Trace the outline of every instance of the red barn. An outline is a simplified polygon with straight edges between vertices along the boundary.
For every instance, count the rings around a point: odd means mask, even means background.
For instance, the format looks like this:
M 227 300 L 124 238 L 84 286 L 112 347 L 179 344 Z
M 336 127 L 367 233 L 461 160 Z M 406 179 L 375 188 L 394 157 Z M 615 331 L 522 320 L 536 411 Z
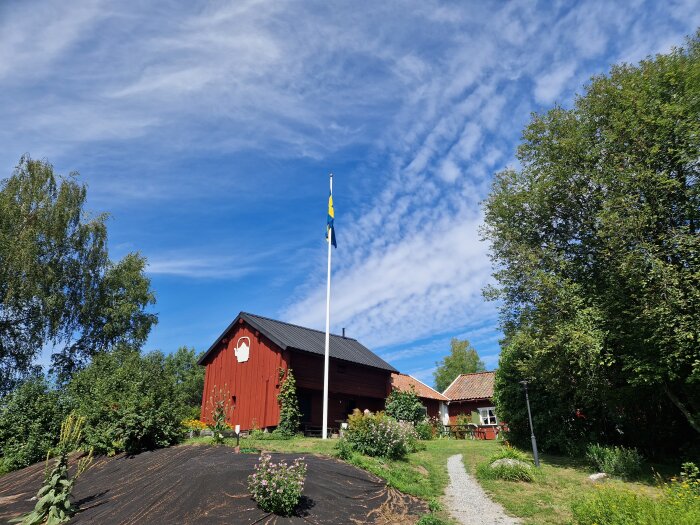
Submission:
M 481 373 L 463 374 L 459 375 L 448 387 L 443 394 L 450 399 L 448 405 L 449 423 L 453 425 L 457 423 L 457 417 L 461 415 L 467 415 L 471 422 L 483 429 L 486 439 L 495 439 L 499 423 L 495 411 L 493 399 L 495 372 L 479 372 Z
M 210 422 L 214 403 L 220 399 L 226 401 L 232 409 L 226 420 L 232 425 L 240 425 L 242 430 L 276 427 L 279 422 L 279 406 L 277 401 L 280 385 L 280 371 L 292 370 L 295 377 L 303 425 L 321 428 L 322 420 L 325 333 L 315 330 L 247 313 L 241 312 L 200 359 L 198 364 L 206 366 L 204 390 L 201 413 L 201 419 Z M 395 369 L 353 338 L 337 335 L 330 335 L 329 391 L 328 425 L 337 428 L 355 408 L 372 411 L 383 410 L 386 398 L 391 388 L 391 374 Z
M 426 415 L 431 418 L 438 418 L 442 422 L 446 422 L 448 398 L 419 380 L 409 375 L 400 373 L 393 373 L 391 376 L 393 389 L 401 391 L 408 391 L 413 389 L 426 409 Z

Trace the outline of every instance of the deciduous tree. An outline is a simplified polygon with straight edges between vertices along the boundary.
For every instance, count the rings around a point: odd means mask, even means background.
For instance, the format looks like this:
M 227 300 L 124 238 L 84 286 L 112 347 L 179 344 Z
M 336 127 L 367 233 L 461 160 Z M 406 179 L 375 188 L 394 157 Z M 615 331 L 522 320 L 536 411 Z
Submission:
M 147 306 L 155 302 L 149 281 L 144 274 L 145 259 L 133 252 L 116 263 L 108 258 L 106 218 L 105 214 L 92 216 L 85 210 L 86 187 L 78 182 L 76 172 L 64 178 L 57 176 L 49 162 L 33 160 L 26 154 L 20 161 L 13 174 L 0 185 L 0 391 L 6 392 L 32 370 L 33 361 L 44 348 L 53 348 L 52 364 L 60 380 L 66 379 L 96 351 L 120 343 L 139 346 L 145 341 L 156 316 L 146 311 Z
M 435 380 L 436 390 L 443 392 L 458 375 L 485 371 L 485 367 L 478 355 L 476 351 L 467 340 L 461 340 L 453 338 L 450 343 L 450 354 L 444 357 L 442 361 L 436 363 L 437 367 L 433 374 Z
M 593 78 L 571 110 L 558 107 L 534 116 L 524 132 L 518 155 L 521 168 L 498 173 L 486 205 L 484 236 L 490 241 L 497 285 L 488 294 L 500 300 L 505 339 L 497 381 L 497 410 L 515 433 L 527 434 L 520 379 L 531 379 L 531 401 L 542 404 L 540 428 L 557 428 L 575 439 L 630 439 L 663 414 L 663 424 L 680 432 L 691 427 L 700 431 L 700 52 L 700 33 L 683 48 L 642 61 L 639 65 L 615 65 L 608 75 Z

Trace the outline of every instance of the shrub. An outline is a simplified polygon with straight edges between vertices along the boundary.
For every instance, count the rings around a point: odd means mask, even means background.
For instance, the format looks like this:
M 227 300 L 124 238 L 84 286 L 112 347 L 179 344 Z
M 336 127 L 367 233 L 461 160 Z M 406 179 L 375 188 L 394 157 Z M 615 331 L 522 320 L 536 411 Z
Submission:
M 43 378 L 35 378 L 26 381 L 9 394 L 0 400 L 0 474 L 24 467 L 45 459 L 48 451 L 57 444 L 61 423 L 68 412 L 66 400 L 58 391 L 51 389 Z
M 515 481 L 532 482 L 535 478 L 535 474 L 531 466 L 518 463 L 508 464 L 502 464 L 493 466 L 489 463 L 483 463 L 477 469 L 477 476 L 481 479 L 499 479 L 507 481 Z
M 290 465 L 283 461 L 273 463 L 270 454 L 262 454 L 259 462 L 254 469 L 254 473 L 248 477 L 248 487 L 253 498 L 263 510 L 286 516 L 290 515 L 299 502 L 301 498 L 307 468 L 302 458 L 298 458 Z
M 632 478 L 639 475 L 642 469 L 643 458 L 635 448 L 616 447 L 609 447 L 596 444 L 592 444 L 587 447 L 586 458 L 591 466 L 601 472 L 604 472 L 610 475 L 625 478 Z
M 505 445 L 500 448 L 500 450 L 491 456 L 489 460 L 489 464 L 499 459 L 513 459 L 525 462 L 530 463 L 530 460 L 527 455 L 523 452 L 509 445 Z
M 111 352 L 96 355 L 89 366 L 75 375 L 69 386 L 69 392 L 79 414 L 85 417 L 85 443 L 101 453 L 112 454 L 123 451 L 134 453 L 143 450 L 168 446 L 177 442 L 183 437 L 181 412 L 171 374 L 166 371 L 164 356 L 158 351 L 141 356 L 138 351 L 127 348 L 120 348 Z
M 344 460 L 348 460 L 354 455 L 354 450 L 352 446 L 345 437 L 338 440 L 335 448 L 336 456 L 340 459 Z
M 417 435 L 419 439 L 424 440 L 432 440 L 435 434 L 435 430 L 429 419 L 425 419 L 415 424 L 415 430 Z
M 492 455 L 487 462 L 478 466 L 477 471 L 478 477 L 482 479 L 499 479 L 509 481 L 518 481 L 531 482 L 535 480 L 535 472 L 533 467 L 526 455 L 522 452 L 510 446 L 503 446 L 500 451 Z M 502 459 L 515 460 L 515 462 L 504 463 L 494 466 L 491 464 Z
M 211 420 L 207 425 L 212 432 L 213 444 L 222 444 L 224 441 L 224 432 L 231 429 L 231 427 L 226 420 L 232 416 L 233 408 L 229 401 L 230 399 L 230 393 L 221 389 L 217 392 L 215 386 L 212 395 L 207 404 L 211 411 Z
M 386 414 L 399 421 L 407 421 L 415 424 L 424 420 L 426 416 L 426 410 L 417 395 L 412 385 L 410 390 L 406 391 L 393 390 L 387 398 L 385 406 L 386 410 Z
M 280 408 L 280 419 L 277 429 L 279 433 L 287 437 L 295 436 L 299 428 L 301 417 L 296 391 L 296 384 L 294 376 L 291 369 L 287 369 L 286 378 L 284 370 L 280 368 L 280 381 L 284 377 L 279 393 L 277 397 Z
M 356 409 L 348 419 L 348 428 L 343 438 L 353 450 L 368 456 L 396 459 L 403 458 L 406 454 L 417 450 L 417 441 L 418 437 L 412 424 L 403 422 L 398 422 L 382 412 L 364 414 Z

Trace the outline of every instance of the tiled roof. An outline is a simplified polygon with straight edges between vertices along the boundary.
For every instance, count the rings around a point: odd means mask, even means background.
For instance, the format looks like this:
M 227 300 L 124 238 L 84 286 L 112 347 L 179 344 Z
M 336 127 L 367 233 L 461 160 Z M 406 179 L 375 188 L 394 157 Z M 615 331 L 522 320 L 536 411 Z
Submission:
M 198 364 L 203 364 L 208 355 L 215 349 L 223 338 L 236 324 L 240 318 L 266 336 L 283 350 L 289 349 L 303 351 L 321 355 L 325 354 L 325 332 L 299 326 L 244 312 L 241 312 L 200 359 Z M 329 357 L 394 372 L 398 371 L 356 340 L 338 335 L 330 334 Z
M 401 391 L 407 391 L 413 386 L 419 398 L 435 399 L 442 401 L 448 401 L 448 398 L 415 378 L 409 375 L 398 373 L 392 373 L 391 377 L 392 383 L 392 388 Z
M 447 397 L 451 400 L 460 400 L 487 399 L 493 397 L 495 372 L 479 372 L 481 373 L 463 374 L 459 375 L 448 387 L 443 393 Z

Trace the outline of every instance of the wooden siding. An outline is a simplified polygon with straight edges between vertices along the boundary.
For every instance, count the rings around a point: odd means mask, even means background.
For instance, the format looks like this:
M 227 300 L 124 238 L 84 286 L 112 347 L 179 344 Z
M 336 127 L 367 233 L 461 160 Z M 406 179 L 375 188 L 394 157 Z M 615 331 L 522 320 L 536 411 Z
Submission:
M 449 421 L 451 425 L 457 424 L 457 417 L 460 415 L 465 414 L 470 416 L 480 408 L 493 407 L 494 405 L 493 400 L 489 399 L 481 399 L 483 400 L 469 401 L 452 401 L 448 406 Z M 485 432 L 485 438 L 490 440 L 492 439 L 496 439 L 496 426 L 483 426 L 479 425 Z M 478 424 L 479 422 L 478 416 L 474 423 Z
M 431 418 L 440 418 L 440 401 L 435 399 L 425 398 L 419 398 L 421 402 L 426 408 L 427 412 L 427 416 Z
M 242 320 L 222 340 L 220 348 L 210 354 L 204 363 L 206 367 L 204 391 L 200 419 L 210 422 L 214 404 L 221 391 L 229 403 L 235 402 L 234 410 L 227 420 L 231 425 L 239 424 L 243 430 L 278 426 L 279 421 L 279 407 L 277 401 L 279 390 L 279 369 L 292 369 L 296 379 L 300 408 L 306 413 L 305 422 L 320 426 L 322 421 L 323 356 L 300 351 L 283 351 L 275 344 Z M 345 420 L 352 409 L 383 410 L 386 398 L 391 388 L 390 371 L 370 367 L 331 358 L 329 365 L 329 426 L 338 427 L 337 421 Z M 249 359 L 241 364 L 237 361 L 234 351 L 239 338 L 244 336 L 249 337 L 251 344 Z
M 232 425 L 240 424 L 242 430 L 248 430 L 256 426 L 260 428 L 276 426 L 279 421 L 279 407 L 277 401 L 277 395 L 279 391 L 279 369 L 287 369 L 288 357 L 273 343 L 246 324 L 241 323 L 234 327 L 221 344 L 221 347 L 207 358 L 204 391 L 201 413 L 201 420 L 211 421 L 214 402 L 223 394 L 231 404 L 236 403 L 227 421 Z M 246 362 L 238 363 L 234 351 L 239 338 L 245 336 L 250 338 L 250 358 Z
M 340 394 L 344 395 L 385 399 L 391 390 L 390 372 L 384 370 L 368 367 L 331 358 L 329 362 L 329 394 Z M 302 388 L 322 391 L 323 387 L 324 367 L 324 357 L 304 352 L 292 352 L 290 365 L 295 376 L 298 388 Z

